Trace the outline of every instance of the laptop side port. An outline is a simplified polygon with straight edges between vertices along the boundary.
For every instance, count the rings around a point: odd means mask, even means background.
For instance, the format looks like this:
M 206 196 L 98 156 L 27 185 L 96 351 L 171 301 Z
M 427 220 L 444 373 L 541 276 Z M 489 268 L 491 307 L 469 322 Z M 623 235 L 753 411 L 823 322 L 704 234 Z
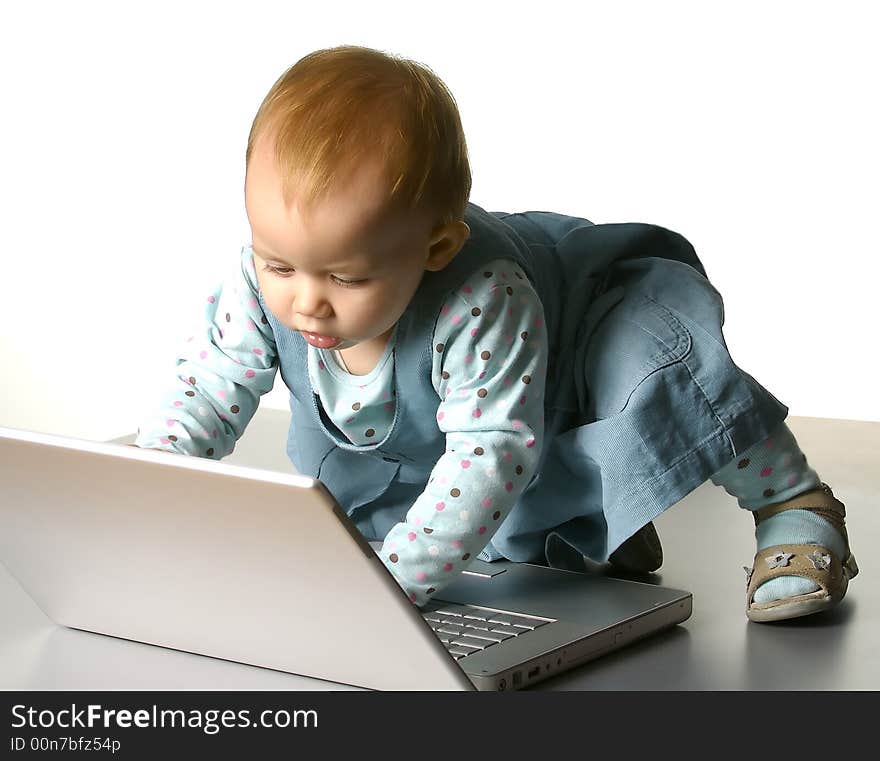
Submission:
M 512 680 L 512 684 L 514 687 L 518 686 L 522 684 L 522 671 L 517 671 L 513 673 Z
M 535 667 L 529 670 L 528 674 L 528 678 L 531 679 L 540 674 L 541 669 L 540 664 Z

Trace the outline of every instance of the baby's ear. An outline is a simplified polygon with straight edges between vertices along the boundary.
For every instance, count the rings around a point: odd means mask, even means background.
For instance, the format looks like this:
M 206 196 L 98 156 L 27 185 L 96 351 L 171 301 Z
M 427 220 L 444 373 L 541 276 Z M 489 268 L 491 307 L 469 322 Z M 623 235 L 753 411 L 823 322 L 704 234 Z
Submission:
M 446 224 L 435 231 L 432 237 L 426 269 L 432 271 L 438 271 L 444 269 L 463 247 L 470 235 L 470 227 L 462 220 Z

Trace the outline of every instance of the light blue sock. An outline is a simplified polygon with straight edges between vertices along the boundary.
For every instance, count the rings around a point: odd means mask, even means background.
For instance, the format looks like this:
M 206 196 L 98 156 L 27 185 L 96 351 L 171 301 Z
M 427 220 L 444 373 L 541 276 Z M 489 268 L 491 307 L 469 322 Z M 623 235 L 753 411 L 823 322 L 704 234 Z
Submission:
M 768 505 L 784 501 L 821 485 L 818 475 L 808 464 L 787 424 L 783 422 L 771 436 L 748 449 L 710 478 L 713 483 L 724 487 L 727 493 L 737 498 L 741 508 L 753 511 Z M 834 526 L 823 518 L 807 510 L 787 510 L 763 521 L 756 528 L 757 550 L 778 544 L 819 544 L 833 551 L 842 560 L 845 549 L 844 539 Z M 781 576 L 766 582 L 755 591 L 755 602 L 766 602 L 811 592 L 820 589 L 814 582 L 803 577 Z

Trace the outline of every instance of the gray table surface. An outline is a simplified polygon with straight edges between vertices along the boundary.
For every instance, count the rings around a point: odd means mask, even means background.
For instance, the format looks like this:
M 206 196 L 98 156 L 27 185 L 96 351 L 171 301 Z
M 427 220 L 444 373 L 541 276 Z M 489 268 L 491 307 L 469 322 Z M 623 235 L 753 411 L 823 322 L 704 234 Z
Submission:
M 877 585 L 878 562 L 870 548 L 880 546 L 880 423 L 790 416 L 788 421 L 811 465 L 847 506 L 847 524 L 861 573 L 852 581 L 845 601 L 833 611 L 777 624 L 750 624 L 744 614 L 745 576 L 742 565 L 750 565 L 755 550 L 752 517 L 719 487 L 706 482 L 654 522 L 663 542 L 665 560 L 661 570 L 647 579 L 693 592 L 694 613 L 684 624 L 538 684 L 531 690 L 880 690 L 880 650 L 875 646 L 880 629 L 880 597 Z M 240 690 L 343 690 L 356 688 L 60 627 L 49 620 L 0 564 L 0 690 Z M 261 407 L 229 462 L 291 472 L 284 450 L 288 412 Z

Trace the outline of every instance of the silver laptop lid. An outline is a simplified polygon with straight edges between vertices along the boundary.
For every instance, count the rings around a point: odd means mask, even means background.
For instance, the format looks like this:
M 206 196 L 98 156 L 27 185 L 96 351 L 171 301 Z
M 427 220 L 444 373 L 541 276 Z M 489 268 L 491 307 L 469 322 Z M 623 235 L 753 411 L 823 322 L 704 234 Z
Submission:
M 0 427 L 0 560 L 50 618 L 66 626 L 313 677 L 382 690 L 468 690 L 475 689 L 374 552 L 350 522 L 319 480 L 167 453 Z

